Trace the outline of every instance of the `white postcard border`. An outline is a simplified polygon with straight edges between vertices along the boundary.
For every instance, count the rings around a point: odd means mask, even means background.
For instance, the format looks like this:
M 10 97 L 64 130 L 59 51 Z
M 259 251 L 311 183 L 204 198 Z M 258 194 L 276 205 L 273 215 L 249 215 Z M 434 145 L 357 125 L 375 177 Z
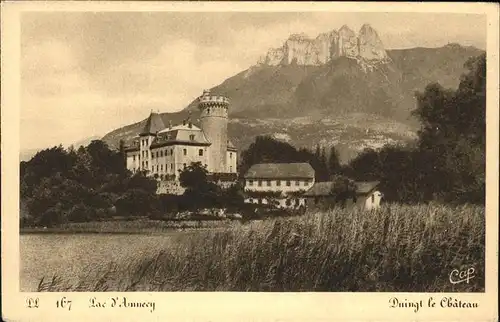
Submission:
M 42 321 L 67 320 L 112 320 L 134 321 L 138 320 L 191 321 L 277 320 L 298 321 L 348 320 L 425 320 L 484 321 L 496 319 L 498 312 L 497 301 L 498 287 L 498 158 L 499 83 L 498 54 L 499 6 L 494 4 L 442 3 L 247 3 L 221 2 L 204 3 L 110 2 L 33 2 L 7 3 L 2 4 L 2 93 L 1 98 L 2 132 L 2 310 L 4 319 L 13 321 L 30 320 Z M 19 108 L 20 104 L 19 39 L 20 29 L 19 14 L 24 11 L 66 11 L 228 11 L 319 11 L 428 12 L 465 13 L 488 14 L 487 37 L 487 137 L 486 264 L 486 293 L 256 293 L 234 293 L 230 292 L 200 293 L 181 292 L 173 293 L 86 293 L 19 293 Z M 428 302 L 430 297 L 437 301 L 447 296 L 480 304 L 478 309 L 451 309 L 422 307 L 417 313 L 411 308 L 390 309 L 389 302 L 390 297 L 397 297 L 403 300 Z M 88 309 L 88 302 L 91 297 L 104 298 L 125 296 L 131 300 L 155 301 L 155 309 L 152 313 L 145 309 Z M 56 308 L 56 302 L 64 297 L 72 302 L 71 310 Z M 26 306 L 29 298 L 39 298 L 39 309 L 31 309 Z

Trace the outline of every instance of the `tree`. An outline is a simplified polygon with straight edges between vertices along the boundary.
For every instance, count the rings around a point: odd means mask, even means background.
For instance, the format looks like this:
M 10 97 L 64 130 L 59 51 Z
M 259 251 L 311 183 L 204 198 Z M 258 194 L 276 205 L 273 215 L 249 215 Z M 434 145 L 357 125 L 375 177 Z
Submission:
M 208 170 L 200 162 L 192 163 L 180 172 L 179 179 L 181 186 L 186 189 L 183 196 L 190 201 L 190 205 L 193 210 L 203 208 L 221 206 L 220 198 L 221 192 L 219 187 L 208 179 Z
M 260 163 L 276 163 L 299 162 L 301 161 L 296 149 L 288 143 L 276 140 L 268 136 L 258 136 L 252 144 L 241 154 L 241 160 L 240 175 L 244 175 L 246 172 L 252 165 Z
M 343 206 L 345 206 L 347 199 L 355 199 L 356 195 L 356 186 L 354 181 L 345 176 L 340 175 L 336 175 L 332 177 L 332 182 L 333 182 L 331 190 L 330 189 L 330 194 L 334 199 L 336 203 L 339 203 Z
M 460 85 L 456 91 L 446 90 L 437 84 L 429 84 L 423 93 L 417 93 L 418 106 L 414 113 L 420 120 L 422 125 L 419 135 L 419 152 L 428 156 L 426 161 L 432 166 L 424 183 L 433 185 L 437 197 L 445 201 L 459 201 L 484 202 L 485 154 L 485 148 L 486 134 L 485 130 L 486 122 L 485 114 L 486 106 L 486 57 L 484 53 L 483 55 L 469 59 L 464 66 L 470 70 L 461 77 Z
M 205 185 L 208 181 L 208 170 L 203 166 L 201 162 L 192 163 L 180 172 L 179 179 L 181 186 L 187 189 L 196 189 L 200 185 Z
M 328 159 L 328 168 L 330 176 L 338 174 L 340 174 L 342 167 L 340 163 L 339 156 L 338 152 L 334 146 L 333 145 L 330 149 L 330 153 Z
M 126 168 L 126 157 L 125 146 L 125 142 L 122 138 L 119 143 L 119 155 L 122 160 L 122 167 L 125 168 Z

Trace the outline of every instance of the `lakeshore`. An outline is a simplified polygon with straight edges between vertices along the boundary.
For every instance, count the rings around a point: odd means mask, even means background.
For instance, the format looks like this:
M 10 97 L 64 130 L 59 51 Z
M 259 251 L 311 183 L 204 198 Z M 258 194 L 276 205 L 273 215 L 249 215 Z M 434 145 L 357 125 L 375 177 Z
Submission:
M 146 218 L 131 220 L 120 220 L 96 221 L 77 223 L 68 223 L 62 224 L 52 227 L 24 227 L 20 228 L 20 234 L 93 234 L 97 234 L 101 233 L 106 234 L 145 234 L 168 233 L 178 231 L 209 230 L 226 228 L 238 225 L 243 225 L 243 223 L 237 220 L 223 219 L 225 220 L 154 220 Z

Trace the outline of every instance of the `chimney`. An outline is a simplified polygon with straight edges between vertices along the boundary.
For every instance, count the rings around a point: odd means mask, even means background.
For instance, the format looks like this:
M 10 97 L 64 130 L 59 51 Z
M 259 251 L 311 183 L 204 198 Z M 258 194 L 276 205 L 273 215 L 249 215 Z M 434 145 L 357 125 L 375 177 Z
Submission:
M 183 125 L 186 125 L 186 120 L 184 118 L 183 123 Z

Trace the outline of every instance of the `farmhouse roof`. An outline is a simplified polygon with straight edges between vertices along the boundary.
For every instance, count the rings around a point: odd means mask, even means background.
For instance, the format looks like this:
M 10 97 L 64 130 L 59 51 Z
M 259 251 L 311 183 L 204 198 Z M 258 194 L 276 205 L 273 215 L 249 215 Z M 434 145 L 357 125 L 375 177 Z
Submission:
M 146 122 L 142 130 L 139 134 L 140 135 L 147 135 L 151 134 L 154 135 L 158 132 L 165 128 L 165 126 L 161 117 L 160 114 L 151 112 L 151 113 Z
M 316 182 L 303 196 L 326 196 L 330 195 L 330 191 L 334 188 L 334 182 L 329 181 L 327 182 Z M 362 195 L 367 194 L 375 189 L 378 185 L 380 181 L 372 181 L 370 182 L 355 182 L 356 190 L 356 194 Z
M 371 181 L 369 182 L 355 182 L 356 188 L 356 193 L 361 194 L 366 194 L 372 191 L 373 190 L 378 186 L 380 182 L 378 181 Z
M 245 173 L 245 178 L 272 179 L 302 178 L 309 179 L 313 179 L 315 175 L 315 171 L 314 170 L 309 163 L 264 163 L 260 164 L 256 164 L 250 167 L 250 169 Z

